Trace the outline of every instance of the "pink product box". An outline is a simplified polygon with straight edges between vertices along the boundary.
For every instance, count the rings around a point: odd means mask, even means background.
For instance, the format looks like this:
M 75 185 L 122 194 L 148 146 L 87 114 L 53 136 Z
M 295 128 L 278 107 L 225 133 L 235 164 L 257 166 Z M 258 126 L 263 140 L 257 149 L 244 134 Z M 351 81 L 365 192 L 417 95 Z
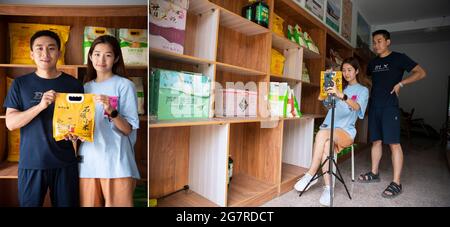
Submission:
M 149 9 L 150 9 L 149 22 L 149 46 L 153 48 L 161 49 L 173 52 L 180 54 L 183 54 L 184 50 L 185 30 L 186 24 L 187 10 L 169 1 L 150 0 L 150 4 Z M 183 2 L 182 0 L 177 2 Z

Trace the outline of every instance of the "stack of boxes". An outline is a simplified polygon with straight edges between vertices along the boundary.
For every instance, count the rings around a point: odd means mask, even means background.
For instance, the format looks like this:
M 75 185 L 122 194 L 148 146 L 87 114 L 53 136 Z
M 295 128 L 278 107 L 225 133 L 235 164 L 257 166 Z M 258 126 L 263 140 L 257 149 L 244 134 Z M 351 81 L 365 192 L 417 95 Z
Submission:
M 238 82 L 232 86 L 222 89 L 217 89 L 215 95 L 215 115 L 218 117 L 256 117 L 257 113 L 256 109 L 257 107 L 257 95 L 256 86 L 250 89 L 245 87 L 242 82 Z

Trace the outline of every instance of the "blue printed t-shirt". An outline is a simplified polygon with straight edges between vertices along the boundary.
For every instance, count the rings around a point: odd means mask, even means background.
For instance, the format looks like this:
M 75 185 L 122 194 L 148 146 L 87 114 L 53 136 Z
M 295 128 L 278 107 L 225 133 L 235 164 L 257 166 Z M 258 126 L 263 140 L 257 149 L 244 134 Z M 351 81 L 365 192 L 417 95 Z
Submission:
M 349 85 L 344 89 L 343 93 L 347 95 L 348 99 L 355 101 L 359 104 L 360 108 L 359 110 L 353 110 L 348 104 L 341 100 L 337 99 L 336 100 L 335 117 L 334 128 L 340 128 L 347 132 L 353 140 L 356 135 L 355 123 L 358 117 L 363 120 L 368 101 L 369 91 L 366 87 L 359 84 L 352 84 L 354 85 Z M 330 128 L 331 124 L 331 108 L 327 114 L 325 119 L 320 128 L 323 129 Z
M 94 142 L 82 142 L 80 149 L 80 153 L 83 157 L 83 161 L 80 165 L 80 178 L 115 178 L 132 177 L 138 179 L 140 178 L 135 160 L 134 147 L 136 140 L 136 131 L 139 127 L 139 121 L 137 109 L 137 97 L 135 85 L 128 79 L 115 75 L 110 78 L 101 82 L 90 81 L 84 85 L 86 93 L 119 97 L 117 109 L 120 115 L 131 125 L 132 129 L 131 134 L 127 136 L 120 132 L 104 113 L 104 109 L 101 104 L 96 103 L 94 138 Z
M 370 102 L 371 106 L 376 108 L 398 106 L 399 104 L 398 98 L 394 91 L 394 93 L 390 94 L 396 84 L 398 84 L 402 79 L 405 70 L 409 72 L 418 64 L 406 55 L 401 53 L 395 52 L 391 52 L 388 56 L 381 58 L 377 57 L 370 61 L 367 68 L 367 75 L 372 76 L 372 86 Z
M 20 151 L 19 168 L 24 169 L 40 169 L 61 168 L 77 163 L 72 142 L 63 140 L 61 141 L 55 141 L 53 137 L 52 122 L 54 111 L 54 103 L 40 113 L 26 125 L 20 128 Z M 45 79 L 40 77 L 35 73 L 31 73 L 15 79 L 12 84 L 5 99 L 4 108 L 13 108 L 21 111 L 25 111 L 34 106 L 40 103 L 43 93 L 50 90 L 54 90 L 60 93 L 83 93 L 84 90 L 81 82 L 69 75 L 64 73 L 53 79 Z

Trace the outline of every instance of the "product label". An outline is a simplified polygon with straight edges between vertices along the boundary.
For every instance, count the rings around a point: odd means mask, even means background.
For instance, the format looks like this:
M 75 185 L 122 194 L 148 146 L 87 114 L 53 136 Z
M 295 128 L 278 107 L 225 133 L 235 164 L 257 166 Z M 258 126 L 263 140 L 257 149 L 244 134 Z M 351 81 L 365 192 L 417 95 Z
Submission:
M 264 22 L 268 24 L 269 18 L 269 12 L 268 8 L 262 5 L 258 5 L 256 8 L 256 14 L 255 18 L 257 22 L 258 21 Z

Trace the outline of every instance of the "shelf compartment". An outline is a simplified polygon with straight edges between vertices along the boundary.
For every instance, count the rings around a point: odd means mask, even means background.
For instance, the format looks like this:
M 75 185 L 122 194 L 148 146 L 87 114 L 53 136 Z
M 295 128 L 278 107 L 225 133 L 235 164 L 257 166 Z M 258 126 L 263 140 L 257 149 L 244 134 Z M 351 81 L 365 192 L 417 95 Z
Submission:
M 221 0 L 212 0 L 211 2 L 217 6 L 220 10 L 220 25 L 228 28 L 243 34 L 250 36 L 270 32 L 267 28 L 248 20 L 241 16 L 242 8 L 247 5 L 248 5 L 248 1 L 242 0 L 225 1 Z
M 272 199 L 277 192 L 279 183 L 281 156 L 282 125 L 279 121 L 274 124 L 252 123 L 242 123 L 230 124 L 230 138 L 229 153 L 234 162 L 233 167 L 233 178 L 230 183 L 230 187 L 228 191 L 228 206 L 257 206 Z
M 280 189 L 280 194 L 291 190 L 297 179 L 310 167 L 312 158 L 313 138 L 314 122 L 314 118 L 305 118 L 300 119 L 299 121 L 284 121 L 283 134 L 283 142 L 282 161 L 283 163 L 281 184 Z
M 226 206 L 226 187 L 227 165 L 228 161 L 227 156 L 229 125 L 210 125 L 186 127 L 162 128 L 150 129 L 150 135 L 149 166 L 149 176 L 150 198 L 157 198 L 166 195 L 183 188 L 184 185 L 189 185 L 190 190 L 212 202 L 218 206 Z
M 228 190 L 228 206 L 232 207 L 245 206 L 258 206 L 276 197 L 277 193 L 277 186 L 273 184 L 268 184 L 268 183 L 246 174 L 235 174 L 230 182 L 230 186 Z
M 270 49 L 270 34 L 266 33 L 249 36 L 223 26 L 219 26 L 218 46 L 217 53 L 217 62 L 223 63 L 257 71 L 266 73 L 269 71 L 270 63 L 270 55 L 269 57 Z

